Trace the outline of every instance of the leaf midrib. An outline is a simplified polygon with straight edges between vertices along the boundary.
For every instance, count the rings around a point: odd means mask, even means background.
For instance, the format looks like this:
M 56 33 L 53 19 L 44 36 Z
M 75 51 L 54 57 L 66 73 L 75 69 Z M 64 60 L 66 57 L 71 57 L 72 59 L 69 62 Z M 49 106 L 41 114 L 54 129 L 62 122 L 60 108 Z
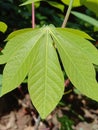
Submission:
M 47 68 L 48 58 L 48 53 L 47 55 L 48 51 L 47 47 L 48 45 L 48 30 L 46 31 L 47 39 L 45 46 L 45 54 L 46 52 L 45 59 L 45 63 L 46 61 L 45 66 L 45 71 L 46 69 L 45 74 L 45 87 L 44 85 L 45 89 L 44 87 L 45 93 L 45 97 L 44 95 L 45 98 L 44 103 L 43 107 L 44 105 L 44 109 L 43 112 L 45 112 L 46 99 L 46 91 L 47 79 L 47 70 L 48 66 Z

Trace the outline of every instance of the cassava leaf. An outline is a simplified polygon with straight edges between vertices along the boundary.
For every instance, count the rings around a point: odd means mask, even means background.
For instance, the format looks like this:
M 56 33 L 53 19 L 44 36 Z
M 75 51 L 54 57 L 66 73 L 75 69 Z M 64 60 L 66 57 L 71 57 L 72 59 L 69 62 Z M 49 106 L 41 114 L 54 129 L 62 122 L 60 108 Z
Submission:
M 67 74 L 71 81 L 74 85 L 76 87 L 84 94 L 89 97 L 97 101 L 98 101 L 98 95 L 97 97 L 98 91 L 98 84 L 96 80 L 96 77 L 94 67 L 88 57 L 79 47 L 74 44 L 77 40 L 78 44 L 82 44 L 81 38 L 82 39 L 84 38 L 74 37 L 76 36 L 70 33 L 65 31 L 64 35 L 60 30 L 56 29 L 51 32 L 53 38 L 56 45 L 62 61 L 64 67 Z M 86 43 L 86 40 L 85 41 Z
M 0 31 L 4 33 L 7 29 L 7 25 L 3 22 L 0 21 Z
M 96 27 L 98 27 L 98 20 L 95 19 L 82 13 L 77 12 L 75 11 L 70 12 L 77 17 L 83 20 Z
M 62 72 L 60 68 L 59 62 L 57 56 L 56 51 L 53 46 L 53 42 L 50 36 L 48 30 L 40 40 L 39 42 L 40 45 L 37 52 L 38 52 L 37 55 L 36 59 L 32 66 L 32 70 L 30 72 L 28 76 L 28 80 L 29 90 L 30 96 L 32 100 L 35 107 L 36 107 L 40 114 L 43 119 L 53 110 L 61 98 L 63 94 L 64 88 L 64 81 Z

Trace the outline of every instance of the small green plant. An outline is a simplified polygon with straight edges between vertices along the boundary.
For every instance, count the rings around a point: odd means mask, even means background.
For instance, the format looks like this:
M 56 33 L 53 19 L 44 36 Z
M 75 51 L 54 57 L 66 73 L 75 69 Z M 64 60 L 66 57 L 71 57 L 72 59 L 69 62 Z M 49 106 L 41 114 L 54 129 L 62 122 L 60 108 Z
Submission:
M 59 61 L 58 55 L 59 55 L 64 68 L 67 75 L 74 86 L 87 96 L 97 101 L 98 101 L 98 84 L 96 80 L 96 75 L 94 65 L 98 65 L 98 50 L 86 39 L 93 40 L 89 35 L 84 32 L 77 30 L 68 28 L 64 28 L 67 22 L 70 13 L 72 8 L 73 0 L 70 0 L 70 4 L 63 23 L 62 28 L 58 27 L 57 28 L 53 25 L 46 25 L 40 28 L 32 28 L 22 29 L 14 32 L 9 35 L 6 41 L 8 41 L 5 47 L 2 51 L 2 55 L 0 55 L 0 64 L 6 64 L 3 73 L 2 86 L 0 95 L 2 96 L 10 91 L 11 91 L 21 84 L 26 77 L 28 77 L 28 88 L 32 102 L 38 111 L 40 115 L 43 119 L 53 110 L 58 103 L 62 97 L 64 93 L 64 78 L 62 70 Z M 42 0 L 27 0 L 23 5 L 29 4 L 33 2 L 32 7 L 33 12 L 32 13 L 32 27 L 36 26 L 35 25 L 34 12 L 34 2 L 38 2 Z
M 61 127 L 60 130 L 73 130 L 72 127 L 73 124 L 74 126 L 74 122 L 66 116 L 65 115 L 62 117 L 57 117 L 58 121 L 61 123 Z

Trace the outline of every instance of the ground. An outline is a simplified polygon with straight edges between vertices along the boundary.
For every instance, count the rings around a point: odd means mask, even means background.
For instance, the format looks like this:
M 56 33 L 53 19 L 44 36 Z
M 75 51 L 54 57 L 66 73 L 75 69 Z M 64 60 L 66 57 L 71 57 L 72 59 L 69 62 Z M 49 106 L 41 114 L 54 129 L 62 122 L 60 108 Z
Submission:
M 29 94 L 28 93 L 26 89 L 25 91 L 25 87 L 19 87 L 19 88 L 10 93 L 6 95 L 2 98 L 0 100 L 0 130 L 37 130 L 36 127 L 38 126 L 38 122 L 39 124 L 38 130 L 98 130 L 98 103 L 84 96 L 79 93 L 77 95 L 77 92 L 72 90 L 70 93 L 70 91 L 64 95 L 61 101 L 55 109 L 46 119 L 47 120 L 40 120 L 40 122 L 37 121 L 39 121 L 39 117 L 37 112 L 33 106 L 30 100 Z

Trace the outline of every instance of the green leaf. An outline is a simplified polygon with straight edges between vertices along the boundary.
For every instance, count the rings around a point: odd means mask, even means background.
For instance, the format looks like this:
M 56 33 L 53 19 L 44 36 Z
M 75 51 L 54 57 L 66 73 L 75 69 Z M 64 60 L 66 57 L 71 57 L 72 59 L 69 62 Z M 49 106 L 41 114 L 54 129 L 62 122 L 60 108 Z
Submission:
M 64 5 L 57 2 L 51 1 L 45 1 L 47 2 L 52 6 L 57 8 L 61 10 L 63 13 L 64 11 Z
M 98 51 L 90 42 L 85 39 L 84 38 L 84 33 L 79 36 L 77 35 L 77 31 L 73 30 L 69 31 L 70 29 L 55 28 L 54 26 L 45 26 L 40 29 L 28 30 L 17 32 L 13 34 L 9 39 L 8 37 L 9 40 L 5 48 L 2 53 L 4 53 L 0 56 L 5 58 L 7 63 L 4 68 L 2 84 L 2 89 L 1 96 L 14 89 L 20 85 L 24 80 L 27 75 L 28 77 L 28 88 L 31 98 L 32 101 L 42 118 L 45 118 L 55 107 L 57 105 L 63 94 L 64 86 L 63 75 L 60 66 L 58 58 L 57 49 L 65 70 L 68 76 L 72 82 L 74 86 L 78 88 L 82 93 L 91 98 L 97 101 L 98 101 L 98 96 L 96 96 L 98 91 L 98 85 L 93 64 L 97 64 L 98 66 Z M 86 37 L 88 37 L 87 34 Z
M 84 5 L 91 10 L 98 16 L 98 0 L 83 0 L 83 5 Z M 81 1 L 82 3 L 82 0 Z
M 40 114 L 42 118 L 45 118 L 55 107 L 57 105 L 63 94 L 64 88 L 64 83 L 63 74 L 60 67 L 55 48 L 53 46 L 53 42 L 50 35 L 48 30 L 49 28 L 50 27 L 45 27 L 47 28 L 29 31 L 28 33 L 23 33 L 19 35 L 17 35 L 9 40 L 10 44 L 8 45 L 8 48 L 5 49 L 5 56 L 10 54 L 7 49 L 9 49 L 10 45 L 14 45 L 12 43 L 13 41 L 17 48 L 17 43 L 19 47 L 14 54 L 14 51 L 13 53 L 9 60 L 8 60 L 6 65 L 4 69 L 3 75 L 3 79 L 2 84 L 3 84 L 1 96 L 14 89 L 20 85 L 20 84 L 25 78 L 28 75 L 29 92 L 31 97 L 31 99 L 34 105 Z M 36 102 L 38 98 L 38 100 L 40 101 Z M 40 91 L 40 95 L 39 93 Z
M 0 55 L 0 64 L 3 64 L 9 61 L 9 60 L 22 46 L 28 41 L 31 36 L 32 35 L 32 36 L 35 35 L 36 35 L 37 31 L 38 33 L 37 29 L 34 29 L 34 33 L 32 34 L 31 35 L 31 33 L 33 29 L 22 29 L 24 30 L 19 30 L 12 33 L 8 36 L 7 40 L 9 40 L 7 44 L 3 50 L 2 51 L 3 55 Z
M 22 47 L 17 48 L 17 51 L 13 52 L 13 53 L 11 57 L 6 65 L 4 69 L 3 76 L 3 80 L 2 95 L 3 95 L 19 86 L 20 84 L 25 78 L 30 68 L 30 66 L 34 60 L 34 56 L 33 51 L 34 51 L 36 55 L 36 52 L 35 43 L 37 43 L 37 42 L 43 34 L 40 30 L 36 31 L 38 32 L 34 31 L 22 34 L 13 38 L 12 40 L 11 38 L 11 42 L 13 39 L 13 42 L 17 44 L 17 45 Z M 7 53 L 6 51 L 6 55 L 7 57 Z M 8 51 L 8 55 L 10 54 Z M 12 47 L 11 45 L 10 47 Z
M 91 10 L 98 16 L 98 0 L 74 0 L 73 5 L 73 7 L 76 7 L 84 5 L 85 6 Z M 69 5 L 70 0 L 61 0 L 64 4 Z
M 73 7 L 81 6 L 81 1 L 79 0 L 74 0 L 73 5 Z M 64 4 L 69 5 L 70 1 L 71 0 L 61 0 Z
M 4 33 L 7 29 L 7 25 L 3 22 L 0 21 L 0 31 Z
M 94 67 L 88 57 L 89 56 L 85 54 L 82 49 L 78 48 L 80 47 L 75 45 L 76 41 L 78 44 L 82 44 L 82 39 L 86 42 L 84 39 L 77 36 L 76 38 L 75 35 L 65 31 L 61 31 L 57 29 L 51 32 L 52 36 L 57 47 L 59 53 L 65 70 L 67 74 L 74 86 L 78 88 L 82 93 L 91 98 L 97 101 L 98 101 L 98 95 L 97 97 L 98 91 L 98 84 L 96 80 L 96 76 L 95 72 Z M 98 56 L 96 56 L 97 58 L 98 60 Z
M 5 41 L 9 41 L 5 47 L 1 52 L 3 55 L 0 55 L 0 64 L 4 64 L 8 62 L 8 60 L 15 54 L 13 53 L 17 53 L 15 52 L 20 48 L 22 47 L 20 46 L 24 45 L 22 44 L 26 42 L 23 41 L 24 37 L 22 37 L 22 33 L 23 35 L 23 36 L 27 37 L 28 34 L 27 33 L 31 32 L 33 29 L 34 31 L 38 29 L 27 28 L 25 29 L 21 29 L 13 32 L 7 37 Z M 21 39 L 21 42 L 22 43 L 18 44 L 16 43 L 20 42 L 20 39 Z M 19 36 L 19 37 L 17 37 L 15 36 Z M 20 37 L 20 36 L 21 34 L 21 38 Z M 29 39 L 24 39 L 27 40 Z M 24 34 L 25 32 L 25 36 Z M 15 39 L 13 38 L 15 37 Z
M 98 65 L 98 50 L 90 43 L 92 42 L 90 42 L 87 40 L 86 40 L 80 36 L 79 35 L 75 35 L 75 33 L 69 32 L 65 30 L 67 29 L 63 29 L 59 28 L 56 30 L 60 32 L 58 33 L 62 33 L 60 34 L 63 35 L 63 39 L 65 36 L 66 39 L 70 41 L 70 43 L 72 43 L 74 47 L 79 48 L 82 52 L 83 53 L 89 58 L 92 63 Z
M 59 117 L 57 116 L 58 121 L 61 123 L 61 129 L 59 130 L 73 130 L 72 127 L 73 124 L 74 126 L 74 122 L 65 115 L 63 117 Z
M 7 60 L 6 59 L 3 55 L 0 55 L 0 64 L 5 64 Z
M 86 33 L 82 31 L 75 29 L 69 28 L 65 28 L 66 31 L 70 32 L 79 36 L 90 40 L 95 40 L 91 37 Z M 63 29 L 62 28 L 62 30 L 63 30 Z
M 29 12 L 31 12 L 32 8 L 33 7 L 29 4 L 30 5 L 27 4 L 26 6 Z M 34 7 L 37 8 L 40 6 L 40 2 L 39 1 L 34 3 Z M 22 0 L 23 4 L 28 1 L 26 0 Z M 20 6 L 21 6 L 21 5 L 20 4 Z
M 9 34 L 6 40 L 6 41 L 10 40 L 16 36 L 17 35 L 19 35 L 26 32 L 32 31 L 32 28 L 25 28 L 27 29 L 23 29 L 17 30 Z M 35 29 L 34 28 L 34 30 L 35 30 Z
M 77 17 L 83 20 L 96 27 L 98 27 L 98 21 L 95 19 L 91 17 L 81 13 L 74 11 L 70 12 Z
M 53 42 L 50 36 L 48 31 L 46 29 L 46 32 L 42 38 L 40 39 L 39 43 L 40 45 L 37 52 L 38 52 L 37 55 L 36 59 L 32 66 L 32 70 L 30 72 L 28 76 L 28 80 L 29 90 L 30 96 L 32 100 L 34 105 L 37 109 L 43 119 L 53 110 L 61 98 L 64 92 L 64 83 L 63 74 L 61 70 L 57 56 L 56 51 L 53 46 Z
M 27 1 L 20 5 L 21 6 L 34 3 L 42 1 L 43 0 L 27 0 Z

